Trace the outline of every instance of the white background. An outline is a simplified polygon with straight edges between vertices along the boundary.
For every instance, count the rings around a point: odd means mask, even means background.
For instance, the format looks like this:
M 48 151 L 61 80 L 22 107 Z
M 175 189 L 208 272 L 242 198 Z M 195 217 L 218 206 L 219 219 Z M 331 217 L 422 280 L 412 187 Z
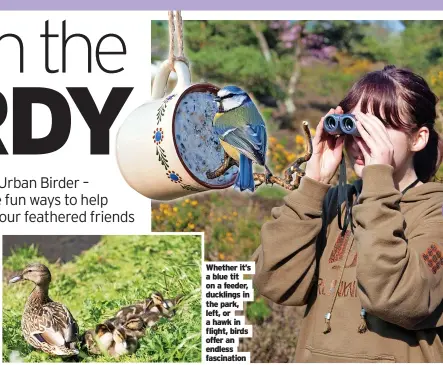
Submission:
M 115 138 L 119 128 L 131 111 L 148 100 L 150 89 L 150 24 L 149 13 L 85 12 L 15 12 L 0 14 L 0 34 L 13 33 L 20 36 L 24 44 L 24 74 L 19 72 L 19 49 L 16 41 L 9 38 L 0 41 L 0 91 L 8 102 L 8 117 L 0 128 L 0 137 L 10 155 L 0 155 L 0 179 L 17 177 L 23 179 L 34 178 L 38 180 L 40 176 L 65 177 L 89 181 L 89 185 L 82 185 L 80 189 L 60 189 L 20 190 L 20 195 L 59 195 L 63 193 L 73 194 L 106 195 L 111 203 L 104 209 L 110 213 L 119 213 L 127 210 L 135 214 L 135 222 L 124 224 L 109 223 L 97 224 L 74 223 L 44 224 L 40 223 L 12 224 L 0 223 L 1 234 L 138 234 L 150 232 L 150 200 L 139 194 L 127 185 L 119 171 L 115 155 Z M 62 94 L 69 103 L 71 111 L 71 132 L 66 144 L 58 151 L 43 155 L 12 155 L 13 102 L 12 87 L 43 87 L 55 90 Z M 90 155 L 90 130 L 65 87 L 88 87 L 99 109 L 101 109 L 112 87 L 135 87 L 110 130 L 110 155 Z M 88 73 L 87 62 L 88 53 L 85 40 L 75 38 L 69 41 L 67 47 L 67 73 L 61 74 L 62 37 L 50 39 L 50 65 L 52 69 L 61 69 L 58 74 L 50 74 L 45 71 L 45 40 L 39 36 L 45 32 L 45 20 L 49 20 L 49 32 L 61 34 L 63 20 L 67 20 L 67 34 L 82 33 L 90 39 L 92 46 L 92 73 Z M 105 74 L 98 66 L 95 59 L 95 48 L 99 39 L 107 33 L 114 33 L 122 37 L 126 45 L 127 55 L 105 55 L 101 57 L 102 63 L 107 69 L 117 69 L 124 66 L 124 71 L 116 74 Z M 33 136 L 40 139 L 49 133 L 51 117 L 48 107 L 38 105 L 33 108 Z M 102 43 L 101 51 L 122 51 L 121 43 L 111 38 Z M 83 212 L 83 207 L 66 208 L 62 206 L 53 210 L 66 213 Z M 0 212 L 23 211 L 23 207 L 12 208 L 1 205 Z M 16 196 L 19 192 L 0 189 L 1 196 L 8 192 Z M 39 209 L 27 207 L 35 212 L 48 210 L 44 206 Z M 87 209 L 100 211 L 100 207 L 91 207 Z

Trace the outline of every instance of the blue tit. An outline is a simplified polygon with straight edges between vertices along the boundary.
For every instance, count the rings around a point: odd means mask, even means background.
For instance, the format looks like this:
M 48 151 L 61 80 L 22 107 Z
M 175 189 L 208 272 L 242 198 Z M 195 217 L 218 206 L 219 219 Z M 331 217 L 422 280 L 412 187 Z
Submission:
M 232 158 L 239 163 L 239 171 L 235 183 L 235 187 L 243 191 L 248 189 L 253 192 L 255 188 L 253 173 L 252 162 L 266 167 L 268 179 L 272 174 L 265 164 L 266 160 L 267 138 L 266 127 L 263 118 L 255 105 L 247 93 L 239 87 L 233 86 L 227 86 L 219 90 L 215 99 L 219 106 L 219 111 L 215 116 L 213 122 L 213 127 L 219 138 L 222 146 L 227 154 Z

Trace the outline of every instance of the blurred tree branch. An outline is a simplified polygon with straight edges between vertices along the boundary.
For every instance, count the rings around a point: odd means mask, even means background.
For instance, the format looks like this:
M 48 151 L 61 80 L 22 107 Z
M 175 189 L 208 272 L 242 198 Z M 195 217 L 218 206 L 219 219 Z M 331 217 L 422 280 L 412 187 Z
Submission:
M 294 47 L 294 64 L 292 73 L 289 82 L 287 94 L 288 94 L 287 100 L 291 101 L 286 104 L 289 114 L 295 113 L 296 109 L 294 102 L 295 94 L 296 92 L 296 88 L 301 76 L 301 59 L 303 51 L 303 47 L 302 36 L 299 36 L 296 40 Z M 304 32 L 306 24 L 306 21 L 300 21 L 300 34 L 302 35 Z
M 258 39 L 260 48 L 263 54 L 263 55 L 268 63 L 273 63 L 271 51 L 267 41 L 263 33 L 259 28 L 257 22 L 258 21 L 249 21 L 249 25 L 251 30 L 257 38 Z

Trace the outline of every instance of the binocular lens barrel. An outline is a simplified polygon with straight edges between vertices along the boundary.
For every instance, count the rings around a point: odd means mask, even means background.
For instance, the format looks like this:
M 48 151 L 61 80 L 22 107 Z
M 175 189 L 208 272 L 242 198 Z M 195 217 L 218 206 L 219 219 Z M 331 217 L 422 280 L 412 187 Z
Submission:
M 326 117 L 324 121 L 324 128 L 328 134 L 340 134 L 342 133 L 340 127 L 339 118 L 336 117 L 336 115 L 330 115 Z
M 341 129 L 345 134 L 347 134 L 360 137 L 356 124 L 356 120 L 355 116 L 349 114 L 347 115 L 343 115 L 340 121 Z
M 347 131 L 352 131 L 355 126 L 355 123 L 353 119 L 349 118 L 343 118 L 342 121 L 343 130 L 349 132 Z
M 356 126 L 356 119 L 354 115 L 350 114 L 331 114 L 325 118 L 324 123 L 324 128 L 327 133 L 332 135 L 347 134 L 355 136 L 360 136 L 360 135 Z

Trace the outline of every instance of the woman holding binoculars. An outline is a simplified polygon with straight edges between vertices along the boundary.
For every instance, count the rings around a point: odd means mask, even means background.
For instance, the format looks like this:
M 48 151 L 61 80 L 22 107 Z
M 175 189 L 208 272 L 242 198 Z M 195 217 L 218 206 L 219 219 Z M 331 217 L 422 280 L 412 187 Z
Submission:
M 298 189 L 285 197 L 283 206 L 272 209 L 272 220 L 264 224 L 261 233 L 261 244 L 255 253 L 256 271 L 254 282 L 260 294 L 274 302 L 291 306 L 307 305 L 297 345 L 296 362 L 443 362 L 443 184 L 432 181 L 442 159 L 442 142 L 435 128 L 437 99 L 423 78 L 405 69 L 388 66 L 382 70 L 367 74 L 353 86 L 346 97 L 319 122 L 313 144 L 313 154 L 306 167 L 306 172 Z M 349 113 L 355 122 L 356 132 L 349 134 L 325 128 L 324 121 L 332 114 L 338 121 L 343 113 Z M 341 159 L 345 150 L 359 180 L 347 186 L 343 180 L 346 170 Z M 339 187 L 330 187 L 330 181 L 340 164 Z

